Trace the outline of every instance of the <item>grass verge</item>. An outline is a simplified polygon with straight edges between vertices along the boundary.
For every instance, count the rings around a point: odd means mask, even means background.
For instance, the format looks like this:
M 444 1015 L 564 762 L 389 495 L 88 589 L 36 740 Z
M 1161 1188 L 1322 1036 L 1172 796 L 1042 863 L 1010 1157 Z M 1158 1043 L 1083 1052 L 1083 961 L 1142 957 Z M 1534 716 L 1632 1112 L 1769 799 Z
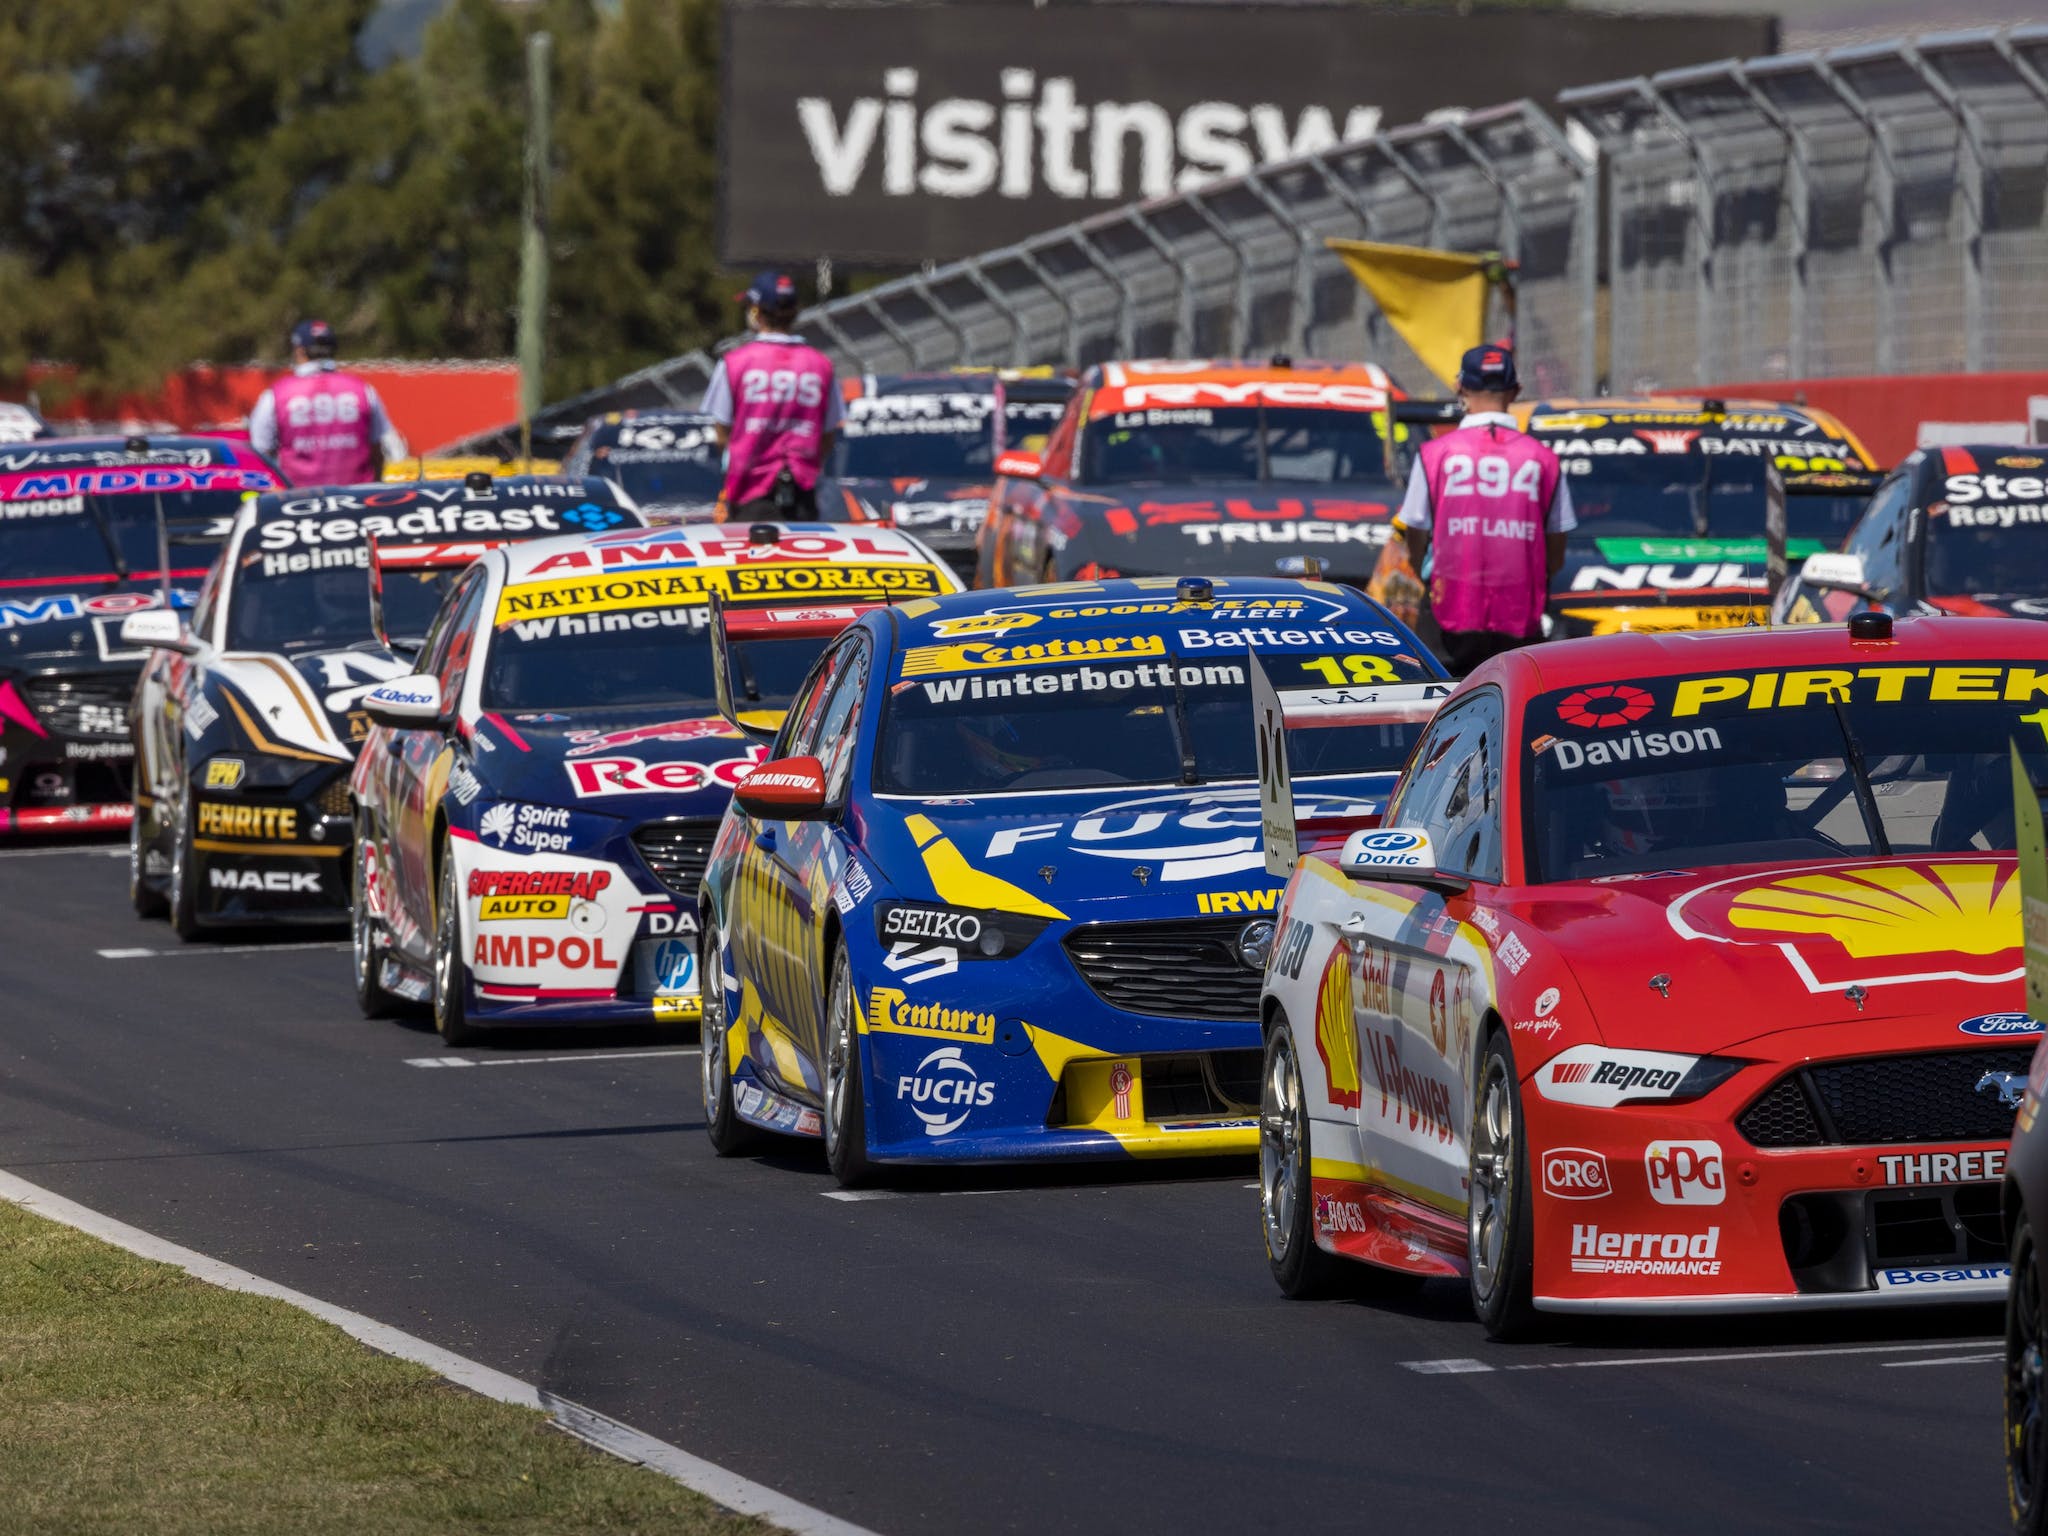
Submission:
M 423 1367 L 375 1353 L 329 1325 L 277 1300 L 230 1293 L 0 1201 L 0 1532 L 191 1536 L 459 1533 L 659 1533 L 680 1536 L 764 1536 L 772 1527 L 728 1513 L 659 1474 L 615 1460 L 554 1429 L 542 1415 L 456 1389 Z

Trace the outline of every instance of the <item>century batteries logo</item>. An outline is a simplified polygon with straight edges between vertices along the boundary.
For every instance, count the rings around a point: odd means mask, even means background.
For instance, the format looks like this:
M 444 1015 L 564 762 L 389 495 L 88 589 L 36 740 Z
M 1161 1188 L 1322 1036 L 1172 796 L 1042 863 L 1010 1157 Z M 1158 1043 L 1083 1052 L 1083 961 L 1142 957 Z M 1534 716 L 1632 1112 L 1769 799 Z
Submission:
M 1378 107 L 1349 105 L 1340 130 L 1335 110 L 1325 105 L 1308 105 L 1292 120 L 1279 105 L 1204 101 L 1175 115 L 1154 101 L 1082 101 L 1071 77 L 1040 78 L 1029 68 L 999 70 L 1000 101 L 961 95 L 919 101 L 919 72 L 898 66 L 882 72 L 883 95 L 856 97 L 842 114 L 831 100 L 815 95 L 797 99 L 796 114 L 825 194 L 841 199 L 858 193 L 880 149 L 880 189 L 887 197 L 1030 197 L 1046 193 L 1065 199 L 1155 198 L 1222 178 L 1242 177 L 1259 164 L 1326 150 L 1373 134 L 1382 116 Z M 1138 170 L 1134 185 L 1126 185 L 1128 150 L 1134 140 Z

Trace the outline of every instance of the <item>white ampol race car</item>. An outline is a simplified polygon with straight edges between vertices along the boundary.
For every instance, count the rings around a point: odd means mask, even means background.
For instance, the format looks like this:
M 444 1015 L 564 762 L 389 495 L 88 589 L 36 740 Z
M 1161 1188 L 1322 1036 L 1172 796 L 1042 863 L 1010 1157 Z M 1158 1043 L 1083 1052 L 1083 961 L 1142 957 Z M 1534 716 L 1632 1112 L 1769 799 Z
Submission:
M 911 536 L 889 529 L 823 525 L 695 523 L 494 548 L 455 580 L 419 651 L 415 673 L 372 691 L 361 703 L 374 725 L 355 769 L 354 952 L 358 1001 L 374 1017 L 403 999 L 432 1000 L 438 1030 L 452 1044 L 487 1028 L 697 1020 L 701 1011 L 695 944 L 697 888 L 733 786 L 765 755 L 757 733 L 771 732 L 813 662 L 840 628 L 874 605 L 961 590 L 942 558 Z

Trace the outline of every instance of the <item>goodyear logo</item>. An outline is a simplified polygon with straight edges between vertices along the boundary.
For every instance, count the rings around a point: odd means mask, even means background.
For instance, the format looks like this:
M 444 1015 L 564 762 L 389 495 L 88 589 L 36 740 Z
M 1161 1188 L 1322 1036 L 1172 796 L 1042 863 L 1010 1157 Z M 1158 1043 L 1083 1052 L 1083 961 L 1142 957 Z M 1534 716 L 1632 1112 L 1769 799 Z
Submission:
M 1852 668 L 1823 668 L 1691 678 L 1678 682 L 1670 711 L 1675 718 L 1696 715 L 1709 706 L 1739 706 L 1751 710 L 1843 703 L 1958 702 L 2026 702 L 2048 698 L 2048 668 L 1989 665 L 1899 665 Z
M 949 673 L 1069 663 L 1078 661 L 1162 658 L 1167 654 L 1164 636 L 1135 636 L 1112 636 L 1081 640 L 1051 640 L 1042 643 L 1012 646 L 981 642 L 969 642 L 913 648 L 905 652 L 901 675 L 906 678 Z
M 931 1004 L 911 1004 L 901 990 L 877 987 L 870 993 L 868 1013 L 869 1028 L 875 1031 L 935 1036 L 954 1040 L 986 1044 L 993 1041 L 996 1025 L 993 1015 Z
M 264 840 L 295 840 L 298 834 L 298 811 L 289 807 L 230 804 L 201 800 L 198 807 L 198 831 L 201 835 Z

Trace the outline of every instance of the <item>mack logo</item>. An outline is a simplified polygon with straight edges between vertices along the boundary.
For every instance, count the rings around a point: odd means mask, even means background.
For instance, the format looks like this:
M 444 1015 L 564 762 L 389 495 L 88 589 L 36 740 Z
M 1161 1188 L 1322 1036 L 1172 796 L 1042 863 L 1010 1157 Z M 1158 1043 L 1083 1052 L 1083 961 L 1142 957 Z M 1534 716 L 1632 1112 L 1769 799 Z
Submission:
M 1329 106 L 1308 105 L 1291 124 L 1281 106 L 1201 102 L 1174 116 L 1153 101 L 1083 103 L 1071 77 L 1036 78 L 1032 69 L 1012 68 L 999 71 L 1000 101 L 950 96 L 919 102 L 917 69 L 898 66 L 882 72 L 883 95 L 854 98 L 843 115 L 825 97 L 801 97 L 795 111 L 825 194 L 838 199 L 856 195 L 880 146 L 880 188 L 887 197 L 1030 197 L 1043 190 L 1063 199 L 1155 198 L 1221 178 L 1243 177 L 1259 163 L 1296 157 L 1372 135 L 1382 115 L 1379 107 L 1349 106 L 1341 132 Z M 1127 140 L 1136 138 L 1139 173 L 1132 188 L 1125 182 Z
M 317 894 L 321 886 L 317 873 L 274 870 L 234 869 L 211 867 L 209 871 L 209 885 L 214 890 L 241 891 L 258 891 L 273 894 Z

